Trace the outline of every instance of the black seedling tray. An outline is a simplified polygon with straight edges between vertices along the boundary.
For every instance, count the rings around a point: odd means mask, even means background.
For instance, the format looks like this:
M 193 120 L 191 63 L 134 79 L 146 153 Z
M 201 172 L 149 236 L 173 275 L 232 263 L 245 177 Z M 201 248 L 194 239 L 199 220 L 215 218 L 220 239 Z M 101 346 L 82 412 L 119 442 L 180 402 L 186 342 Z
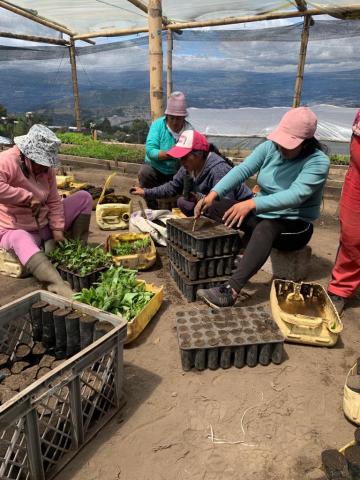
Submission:
M 96 282 L 104 271 L 108 270 L 109 266 L 102 267 L 84 276 L 81 276 L 70 271 L 62 267 L 58 266 L 57 269 L 62 279 L 68 282 L 73 290 L 80 291 L 84 288 L 90 288 L 92 284 Z
M 231 275 L 234 264 L 234 255 L 228 255 L 217 257 L 203 259 L 199 259 L 193 256 L 177 246 L 168 241 L 167 244 L 169 257 L 173 264 L 184 273 L 187 278 L 192 281 L 206 279 L 216 277 L 221 277 L 225 275 Z
M 198 370 L 223 368 L 228 368 L 233 365 L 239 369 L 245 365 L 253 367 L 258 364 L 267 365 L 271 362 L 278 364 L 282 362 L 283 354 L 284 337 L 276 324 L 262 306 L 250 307 L 228 308 L 220 310 L 203 309 L 180 311 L 176 315 L 176 325 L 183 370 L 187 371 L 194 367 Z
M 187 252 L 200 259 L 210 257 L 228 255 L 237 253 L 240 247 L 240 237 L 238 231 L 230 229 L 210 219 L 202 217 L 196 221 L 195 231 L 192 231 L 194 223 L 194 218 L 173 219 L 167 220 L 167 232 L 168 240 L 179 246 Z
M 225 277 L 225 276 L 193 281 L 189 280 L 170 260 L 170 273 L 172 277 L 177 285 L 180 291 L 190 303 L 196 300 L 196 293 L 198 289 L 203 288 L 207 289 L 212 287 L 221 285 L 227 281 L 229 277 Z

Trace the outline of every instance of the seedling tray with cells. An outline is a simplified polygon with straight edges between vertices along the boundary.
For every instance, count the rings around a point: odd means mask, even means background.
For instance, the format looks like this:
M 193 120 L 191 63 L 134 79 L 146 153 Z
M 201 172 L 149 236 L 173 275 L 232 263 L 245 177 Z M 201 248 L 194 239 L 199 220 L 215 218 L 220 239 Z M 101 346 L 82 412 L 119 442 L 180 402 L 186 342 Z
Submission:
M 194 218 L 174 219 L 167 220 L 167 234 L 168 238 L 175 246 L 179 246 L 186 251 L 199 258 L 236 254 L 240 247 L 240 239 L 238 231 L 230 229 L 210 219 L 202 217 L 196 221 L 195 228 L 193 232 Z
M 221 310 L 201 309 L 176 312 L 176 324 L 179 346 L 181 354 L 182 367 L 186 371 L 194 367 L 198 370 L 223 368 L 228 368 L 233 365 L 239 369 L 245 365 L 253 367 L 258 364 L 267 365 L 271 362 L 278 364 L 282 362 L 284 338 L 276 324 L 271 318 L 263 306 L 251 307 L 227 308 Z
M 45 291 L 37 291 L 0 308 L 0 353 L 8 356 L 8 366 L 17 367 L 9 378 L 15 377 L 19 392 L 15 391 L 15 396 L 6 399 L 0 408 L 0 464 L 1 478 L 5 480 L 16 479 L 45 480 L 52 479 L 119 409 L 122 401 L 123 357 L 123 343 L 126 337 L 126 321 L 92 307 L 75 302 Z M 54 339 L 63 341 L 59 326 L 69 310 L 87 319 L 84 332 L 85 336 L 81 334 L 81 326 L 73 316 L 70 320 L 80 328 L 76 334 L 71 327 L 68 344 L 73 354 L 69 359 L 53 361 Z M 46 346 L 41 342 L 34 341 L 34 336 L 40 335 L 39 324 L 35 326 L 33 309 L 38 310 L 46 310 L 46 322 L 42 325 Z M 74 339 L 87 341 L 87 346 L 75 348 Z M 93 327 L 93 336 L 87 336 L 89 324 Z M 34 361 L 37 355 L 41 356 L 38 363 Z M 5 389 L 1 387 L 2 395 Z
M 196 300 L 196 293 L 198 289 L 203 288 L 210 288 L 221 285 L 228 280 L 228 276 L 216 277 L 205 279 L 192 281 L 187 278 L 170 260 L 170 273 L 180 291 L 190 303 Z
M 216 257 L 201 259 L 193 256 L 184 250 L 168 241 L 167 244 L 169 257 L 172 263 L 185 274 L 188 279 L 192 281 L 206 279 L 216 277 L 221 277 L 225 275 L 231 275 L 234 264 L 234 255 L 227 255 Z
M 99 247 L 92 247 L 88 245 L 84 246 L 79 240 L 67 240 L 49 253 L 49 257 L 55 265 L 63 279 L 68 282 L 75 291 L 79 291 L 84 288 L 89 288 L 93 283 L 97 281 L 101 273 L 108 269 L 112 263 L 112 258 L 110 254 L 105 252 L 103 248 Z

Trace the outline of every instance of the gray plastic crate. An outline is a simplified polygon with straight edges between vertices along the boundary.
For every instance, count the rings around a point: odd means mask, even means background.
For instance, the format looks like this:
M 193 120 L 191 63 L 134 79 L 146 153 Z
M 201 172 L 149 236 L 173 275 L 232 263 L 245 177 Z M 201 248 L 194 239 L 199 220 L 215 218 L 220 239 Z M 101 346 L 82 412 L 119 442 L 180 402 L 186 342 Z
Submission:
M 31 305 L 40 300 L 59 307 L 71 307 L 76 310 L 113 324 L 114 329 L 36 381 L 5 403 L 0 408 L 0 479 L 33 480 L 52 479 L 102 427 L 121 407 L 123 372 L 123 344 L 126 338 L 127 321 L 98 309 L 43 291 L 37 291 L 0 308 L 0 352 L 13 356 L 16 346 L 20 343 L 31 341 L 32 335 L 29 311 Z
M 234 264 L 234 255 L 227 255 L 218 257 L 199 259 L 186 252 L 178 246 L 174 246 L 171 242 L 167 241 L 169 258 L 177 268 L 178 268 L 192 281 L 206 279 L 216 277 L 221 277 L 225 275 L 231 275 Z
M 195 309 L 176 312 L 176 324 L 179 346 L 181 354 L 182 367 L 186 371 L 191 370 L 193 367 L 198 370 L 224 368 L 230 368 L 233 364 L 236 368 L 241 368 L 246 365 L 253 367 L 258 364 L 267 365 L 271 363 L 280 364 L 283 358 L 283 351 L 284 337 L 276 324 L 262 306 L 227 308 L 219 310 L 205 309 Z
M 187 278 L 170 260 L 170 273 L 176 284 L 181 292 L 190 303 L 196 300 L 196 293 L 198 289 L 203 288 L 211 288 L 222 284 L 228 280 L 229 276 L 216 277 L 208 279 L 192 281 Z
M 179 246 L 187 252 L 200 259 L 210 257 L 228 255 L 237 253 L 241 245 L 239 232 L 228 228 L 223 225 L 202 216 L 196 223 L 195 231 L 192 231 L 194 222 L 194 218 L 171 219 L 167 220 L 167 236 L 170 241 Z

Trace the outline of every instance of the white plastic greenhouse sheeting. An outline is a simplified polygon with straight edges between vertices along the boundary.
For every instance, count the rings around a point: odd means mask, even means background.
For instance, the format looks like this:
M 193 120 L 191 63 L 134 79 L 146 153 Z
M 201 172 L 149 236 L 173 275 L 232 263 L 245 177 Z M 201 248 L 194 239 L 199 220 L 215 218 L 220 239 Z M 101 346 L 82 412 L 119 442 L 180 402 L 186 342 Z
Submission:
M 250 108 L 228 109 L 203 109 L 189 108 L 189 120 L 200 131 L 209 136 L 240 137 L 265 137 L 276 127 L 282 116 L 289 109 L 285 107 L 276 107 L 272 108 Z M 349 142 L 351 135 L 351 128 L 357 109 L 327 105 L 315 105 L 311 107 L 318 117 L 318 127 L 316 136 L 319 140 L 342 141 Z
M 102 29 L 112 29 L 142 27 L 147 27 L 147 15 L 126 0 L 99 1 L 95 0 L 58 0 L 54 1 L 44 0 L 14 0 L 13 3 L 21 7 L 37 11 L 39 15 L 63 25 L 78 33 L 84 33 L 98 31 Z M 180 21 L 202 20 L 215 19 L 233 16 L 241 16 L 261 14 L 269 12 L 292 10 L 296 10 L 296 1 L 270 0 L 228 0 L 224 2 L 220 0 L 174 0 L 162 0 L 163 15 L 171 20 Z M 314 4 L 308 6 L 324 7 L 329 6 L 339 6 L 354 3 L 349 0 L 319 0 Z M 148 0 L 143 0 L 143 4 L 148 4 Z

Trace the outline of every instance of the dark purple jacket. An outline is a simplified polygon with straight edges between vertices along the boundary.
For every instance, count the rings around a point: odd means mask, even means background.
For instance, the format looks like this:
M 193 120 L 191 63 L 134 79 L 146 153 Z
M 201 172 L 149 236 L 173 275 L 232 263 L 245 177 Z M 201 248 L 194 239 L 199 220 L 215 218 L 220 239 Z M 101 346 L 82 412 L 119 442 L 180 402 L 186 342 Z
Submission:
M 207 158 L 203 169 L 199 175 L 193 179 L 193 187 L 191 191 L 203 195 L 207 195 L 211 190 L 233 167 L 228 162 L 214 152 L 210 152 Z M 184 188 L 184 179 L 188 174 L 185 168 L 181 167 L 171 181 L 157 187 L 144 189 L 145 199 L 172 197 L 181 194 Z M 243 183 L 227 194 L 225 198 L 241 201 L 252 197 L 252 191 Z

